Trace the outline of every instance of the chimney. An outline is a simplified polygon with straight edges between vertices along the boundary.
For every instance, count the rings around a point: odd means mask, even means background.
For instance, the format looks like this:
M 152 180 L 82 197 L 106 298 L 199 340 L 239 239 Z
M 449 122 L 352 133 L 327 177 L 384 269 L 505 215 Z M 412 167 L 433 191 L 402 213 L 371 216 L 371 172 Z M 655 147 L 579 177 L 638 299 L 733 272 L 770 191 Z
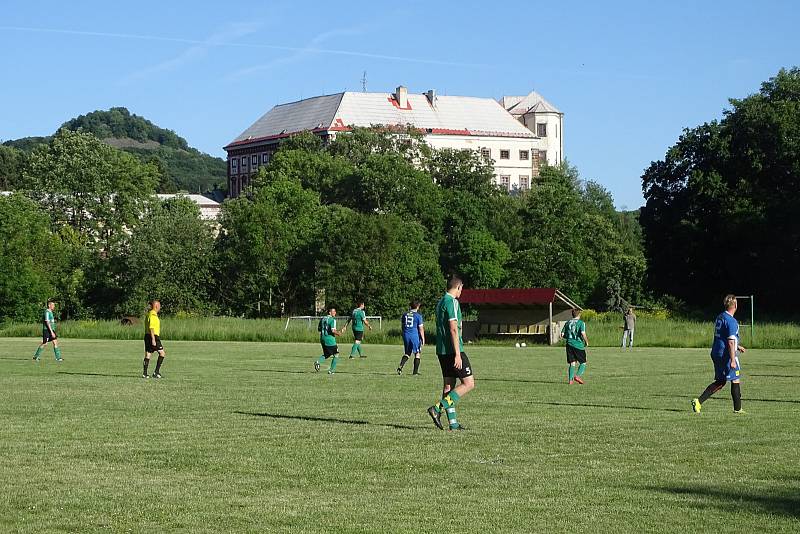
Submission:
M 436 91 L 433 89 L 431 89 L 427 91 L 426 96 L 429 101 L 430 105 L 435 108 L 436 100 Z
M 395 97 L 399 107 L 404 110 L 408 105 L 408 101 L 407 97 L 408 93 L 406 87 L 401 85 L 401 86 L 397 87 Z

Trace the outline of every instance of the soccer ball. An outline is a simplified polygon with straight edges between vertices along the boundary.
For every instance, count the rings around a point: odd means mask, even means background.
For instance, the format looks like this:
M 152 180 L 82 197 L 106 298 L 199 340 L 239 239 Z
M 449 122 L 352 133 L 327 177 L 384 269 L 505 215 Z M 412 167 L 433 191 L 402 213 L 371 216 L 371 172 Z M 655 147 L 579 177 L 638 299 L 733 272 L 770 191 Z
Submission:
M 522 342 L 521 344 L 521 348 L 522 346 L 523 348 L 527 346 L 525 342 Z
M 518 341 L 515 345 L 516 348 L 520 348 L 520 346 L 521 346 L 519 342 Z

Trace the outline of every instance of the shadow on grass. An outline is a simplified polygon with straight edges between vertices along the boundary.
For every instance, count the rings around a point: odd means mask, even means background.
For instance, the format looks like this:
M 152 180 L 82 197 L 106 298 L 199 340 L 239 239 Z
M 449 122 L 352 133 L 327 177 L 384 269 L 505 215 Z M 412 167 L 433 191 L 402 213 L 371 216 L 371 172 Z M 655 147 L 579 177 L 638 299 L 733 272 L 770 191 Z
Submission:
M 787 517 L 796 519 L 800 518 L 800 496 L 795 492 L 786 491 L 782 493 L 754 492 L 740 492 L 723 490 L 706 486 L 688 487 L 666 486 L 668 487 L 647 487 L 650 491 L 702 499 L 700 502 L 690 501 L 690 506 L 701 509 L 711 507 L 726 511 L 734 510 L 775 515 L 779 514 Z
M 800 378 L 800 375 L 794 374 L 756 374 L 748 373 L 747 376 L 760 377 L 765 377 L 786 378 Z
M 790 399 L 772 399 L 752 398 L 744 396 L 742 398 L 742 402 L 756 402 L 781 403 L 800 404 L 800 400 Z M 693 397 L 689 395 L 685 396 L 681 396 L 660 394 L 650 394 L 651 397 L 669 398 L 676 399 L 682 399 L 688 403 Z M 730 394 L 725 395 L 724 390 L 719 392 L 714 396 L 708 399 L 711 401 L 718 401 L 723 400 L 731 403 Z
M 261 412 L 253 412 L 235 411 L 232 413 L 243 415 L 276 419 L 317 422 L 323 422 L 354 425 L 364 425 L 385 427 L 389 428 L 407 430 L 417 430 L 425 428 L 433 428 L 431 425 L 415 426 L 387 423 L 373 423 L 363 420 L 355 420 L 334 418 L 307 416 L 298 416 L 282 414 L 276 414 Z
M 55 374 L 73 375 L 80 376 L 103 377 L 116 377 L 121 378 L 140 379 L 138 375 L 132 374 L 113 374 L 97 373 L 79 372 L 75 372 L 59 371 Z
M 578 407 L 601 408 L 619 409 L 643 411 L 655 411 L 685 413 L 689 411 L 675 408 L 668 408 L 646 407 L 638 406 L 616 405 L 589 403 L 576 403 L 558 402 L 536 401 L 527 401 L 528 404 L 536 404 L 558 406 Z

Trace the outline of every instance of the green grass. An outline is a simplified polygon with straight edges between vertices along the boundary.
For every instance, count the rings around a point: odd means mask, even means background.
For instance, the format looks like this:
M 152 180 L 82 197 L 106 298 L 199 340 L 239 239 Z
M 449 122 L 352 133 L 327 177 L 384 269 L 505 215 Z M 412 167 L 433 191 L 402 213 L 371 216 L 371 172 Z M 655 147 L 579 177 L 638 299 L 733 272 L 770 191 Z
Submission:
M 424 412 L 440 390 L 438 366 L 430 354 L 423 354 L 422 377 L 395 376 L 398 347 L 366 344 L 367 360 L 341 360 L 336 376 L 311 372 L 311 360 L 320 352 L 316 344 L 180 342 L 164 339 L 168 354 L 163 381 L 141 380 L 141 342 L 63 339 L 65 362 L 56 365 L 50 350 L 39 364 L 30 361 L 36 339 L 3 339 L 0 345 L 0 421 L 0 532 L 483 532 L 797 532 L 800 527 L 800 400 L 800 351 L 749 351 L 743 359 L 745 416 L 734 416 L 727 387 L 705 405 L 702 414 L 690 414 L 688 401 L 710 382 L 711 366 L 706 349 L 590 349 L 586 386 L 566 386 L 563 349 L 542 347 L 523 349 L 481 346 L 469 348 L 478 387 L 459 404 L 459 418 L 470 430 L 456 434 L 436 430 Z
M 317 325 L 292 320 L 287 331 L 285 319 L 246 319 L 227 317 L 200 317 L 180 318 L 166 316 L 164 320 L 165 336 L 173 340 L 199 341 L 318 342 Z M 641 316 L 637 322 L 635 337 L 636 345 L 643 347 L 663 347 L 708 348 L 713 336 L 713 320 L 701 322 L 682 319 Z M 58 333 L 65 338 L 139 340 L 143 337 L 143 325 L 124 326 L 117 321 L 64 321 L 58 325 Z M 750 330 L 743 326 L 741 334 L 742 342 L 747 348 L 788 349 L 800 346 L 800 326 L 794 323 L 758 323 L 756 329 L 755 343 L 750 343 Z M 620 316 L 614 314 L 597 314 L 586 318 L 588 334 L 593 347 L 614 347 L 620 343 L 622 333 Z M 397 320 L 385 320 L 381 331 L 375 323 L 373 332 L 366 332 L 370 343 L 399 343 L 400 333 Z M 40 335 L 41 326 L 37 324 L 0 324 L 0 337 L 23 337 Z M 481 339 L 480 345 L 512 345 L 515 339 Z M 433 340 L 433 332 L 428 331 L 428 337 Z M 340 327 L 346 320 L 339 318 Z

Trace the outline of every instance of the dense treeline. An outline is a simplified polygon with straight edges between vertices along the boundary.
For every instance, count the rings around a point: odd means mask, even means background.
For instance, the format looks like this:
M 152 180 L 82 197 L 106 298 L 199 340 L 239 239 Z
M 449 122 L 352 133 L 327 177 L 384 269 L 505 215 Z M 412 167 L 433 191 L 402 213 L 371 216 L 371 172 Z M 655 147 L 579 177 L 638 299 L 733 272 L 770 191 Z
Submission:
M 703 307 L 709 302 L 717 303 L 720 295 L 728 292 L 757 295 L 760 307 L 776 311 L 793 311 L 800 291 L 800 222 L 793 202 L 800 192 L 800 68 L 782 71 L 762 85 L 758 93 L 739 100 L 733 99 L 723 118 L 685 131 L 663 160 L 652 163 L 642 178 L 646 204 L 641 214 L 647 253 L 650 263 L 649 284 L 655 291 L 674 295 L 694 307 Z
M 6 274 L 1 292 L 16 297 L 0 312 L 4 318 L 30 319 L 38 303 L 54 295 L 68 317 L 115 317 L 139 314 L 148 298 L 159 297 L 168 312 L 265 316 L 312 311 L 320 299 L 347 307 L 363 295 L 372 311 L 391 316 L 399 313 L 412 297 L 433 303 L 449 273 L 460 273 L 470 287 L 557 286 L 584 304 L 601 305 L 612 295 L 643 299 L 645 265 L 632 215 L 616 213 L 609 193 L 595 183 L 581 181 L 573 167 L 545 167 L 530 191 L 502 192 L 492 185 L 492 163 L 469 151 L 433 150 L 417 135 L 360 128 L 325 145 L 308 133 L 289 138 L 258 176 L 247 196 L 225 202 L 219 221 L 213 225 L 201 220 L 196 206 L 184 198 L 161 203 L 153 198 L 161 177 L 158 161 L 144 162 L 106 144 L 90 134 L 63 129 L 46 144 L 34 150 L 24 163 L 21 182 L 29 185 L 18 194 L 0 199 L 0 231 L 5 237 L 0 254 Z M 30 252 L 21 254 L 32 242 L 44 244 Z
M 171 130 L 160 128 L 147 119 L 131 113 L 124 107 L 116 107 L 106 111 L 95 111 L 72 119 L 64 123 L 60 129 L 89 133 L 113 146 L 136 156 L 142 163 L 155 163 L 161 173 L 156 189 L 160 193 L 173 193 L 179 191 L 193 192 L 206 191 L 226 186 L 226 164 L 224 160 L 208 155 L 188 146 L 187 141 Z M 30 137 L 22 139 L 7 141 L 0 147 L 0 189 L 24 189 L 28 184 L 16 183 L 25 160 L 33 150 L 50 142 L 53 137 Z

